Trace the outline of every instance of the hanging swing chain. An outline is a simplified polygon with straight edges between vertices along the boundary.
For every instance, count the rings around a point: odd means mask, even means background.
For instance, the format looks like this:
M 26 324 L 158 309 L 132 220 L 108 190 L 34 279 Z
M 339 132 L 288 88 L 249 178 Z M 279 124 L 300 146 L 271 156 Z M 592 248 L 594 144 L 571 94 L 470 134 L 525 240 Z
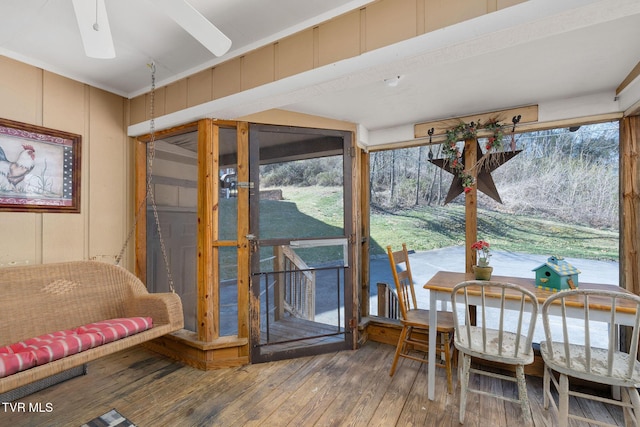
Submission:
M 151 202 L 156 228 L 158 234 L 162 256 L 166 270 L 169 288 L 173 294 L 175 290 L 165 243 L 163 237 L 152 184 L 153 161 L 155 157 L 155 116 L 154 112 L 155 92 L 155 71 L 156 73 L 155 62 L 148 65 L 151 69 L 150 113 L 150 139 L 148 143 L 146 180 L 146 192 L 138 207 L 134 220 L 133 226 L 120 253 L 116 259 L 116 265 L 118 265 L 123 256 L 127 246 L 136 228 L 139 216 L 143 208 L 146 204 L 147 200 Z
M 151 113 L 150 126 L 150 139 L 147 160 L 147 181 L 146 196 L 150 199 L 152 207 L 156 228 L 159 239 L 161 251 L 166 270 L 170 291 L 175 293 L 174 285 L 169 263 L 166 247 L 163 237 L 161 228 L 151 180 L 152 180 L 153 161 L 155 157 L 155 121 L 154 117 L 155 85 L 155 63 L 151 63 L 150 65 L 152 72 L 152 81 L 150 101 L 150 109 Z

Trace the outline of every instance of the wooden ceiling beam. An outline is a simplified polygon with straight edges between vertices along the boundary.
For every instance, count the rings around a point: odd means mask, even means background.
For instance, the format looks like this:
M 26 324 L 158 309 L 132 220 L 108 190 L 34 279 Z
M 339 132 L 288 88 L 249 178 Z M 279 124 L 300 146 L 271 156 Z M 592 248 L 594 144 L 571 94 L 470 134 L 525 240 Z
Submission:
M 640 77 L 640 62 L 638 62 L 638 63 L 619 85 L 616 90 L 616 96 L 619 96 L 622 91 L 633 82 L 636 78 Z

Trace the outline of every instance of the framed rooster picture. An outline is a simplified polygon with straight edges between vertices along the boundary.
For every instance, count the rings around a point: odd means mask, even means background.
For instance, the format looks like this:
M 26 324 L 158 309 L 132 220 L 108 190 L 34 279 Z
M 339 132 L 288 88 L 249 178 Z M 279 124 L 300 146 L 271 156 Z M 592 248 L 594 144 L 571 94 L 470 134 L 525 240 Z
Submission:
M 4 119 L 0 119 L 0 211 L 37 212 L 80 213 L 81 136 L 66 132 Z

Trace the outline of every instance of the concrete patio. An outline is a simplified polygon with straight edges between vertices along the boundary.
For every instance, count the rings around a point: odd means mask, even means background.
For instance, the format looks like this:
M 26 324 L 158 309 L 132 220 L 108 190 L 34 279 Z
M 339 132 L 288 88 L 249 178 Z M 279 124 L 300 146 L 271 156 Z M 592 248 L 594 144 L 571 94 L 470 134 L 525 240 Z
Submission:
M 422 284 L 426 283 L 437 271 L 442 270 L 458 272 L 464 272 L 465 257 L 464 246 L 442 248 L 429 251 L 414 252 L 409 255 L 413 278 L 414 279 L 418 306 L 425 309 L 429 307 L 429 291 L 423 289 Z M 544 263 L 550 255 L 537 255 L 500 251 L 493 251 L 490 263 L 494 268 L 493 274 L 504 276 L 523 277 L 535 278 L 535 274 L 532 270 Z M 618 284 L 619 274 L 619 263 L 610 261 L 597 261 L 585 259 L 565 258 L 567 262 L 580 270 L 579 282 L 584 283 Z M 393 278 L 387 256 L 382 256 L 371 260 L 371 273 L 372 295 L 370 300 L 371 314 L 377 315 L 377 293 L 376 283 L 383 282 L 393 285 Z M 538 342 L 544 338 L 544 332 L 540 319 L 536 328 L 534 341 Z M 607 325 L 593 326 L 600 329 L 604 340 L 606 336 Z

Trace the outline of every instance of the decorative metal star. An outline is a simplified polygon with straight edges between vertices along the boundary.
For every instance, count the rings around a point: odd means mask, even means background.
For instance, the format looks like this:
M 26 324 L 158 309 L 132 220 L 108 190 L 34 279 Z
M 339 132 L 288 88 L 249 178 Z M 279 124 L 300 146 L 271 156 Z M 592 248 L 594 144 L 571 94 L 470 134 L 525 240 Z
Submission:
M 520 149 L 515 151 L 509 151 L 489 153 L 478 167 L 476 182 L 478 190 L 500 203 L 502 203 L 491 174 L 490 173 L 522 151 Z M 454 175 L 449 191 L 445 200 L 446 205 L 465 191 L 460 177 L 454 173 L 451 163 L 448 159 L 430 159 L 429 161 L 435 165 Z M 484 157 L 479 143 L 476 140 L 477 146 L 477 163 Z M 465 154 L 463 149 L 461 159 L 464 163 Z

